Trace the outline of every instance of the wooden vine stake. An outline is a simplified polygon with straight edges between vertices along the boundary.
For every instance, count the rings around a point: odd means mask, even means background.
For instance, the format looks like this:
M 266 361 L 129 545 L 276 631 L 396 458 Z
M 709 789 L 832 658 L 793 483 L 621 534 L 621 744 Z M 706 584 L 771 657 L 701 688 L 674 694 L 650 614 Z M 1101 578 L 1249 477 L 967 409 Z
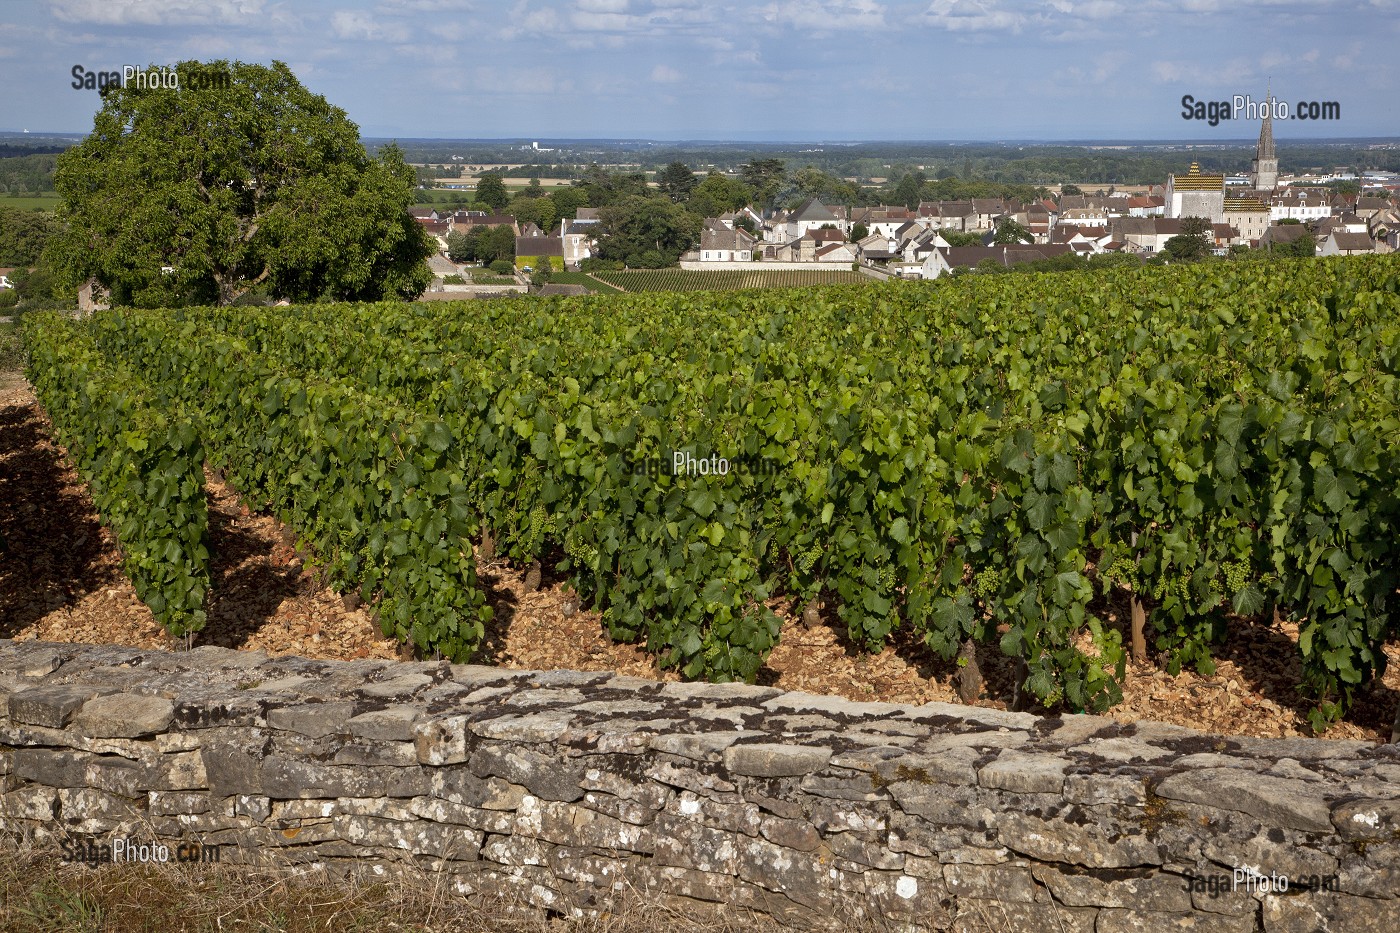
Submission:
M 1135 589 L 1130 596 L 1131 626 L 1131 653 L 1134 663 L 1147 663 L 1147 650 L 1145 637 L 1146 611 Z M 1136 549 L 1138 537 L 1137 532 L 1132 532 L 1132 546 Z

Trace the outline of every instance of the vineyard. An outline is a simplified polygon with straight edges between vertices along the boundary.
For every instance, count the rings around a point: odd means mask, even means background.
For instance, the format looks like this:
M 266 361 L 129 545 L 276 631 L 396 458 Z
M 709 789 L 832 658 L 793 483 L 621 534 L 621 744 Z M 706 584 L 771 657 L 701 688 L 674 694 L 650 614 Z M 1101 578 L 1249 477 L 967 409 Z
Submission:
M 629 292 L 728 290 L 781 287 L 805 287 L 818 285 L 868 283 L 870 279 L 847 268 L 825 269 L 808 267 L 789 270 L 691 270 L 675 268 L 602 272 L 591 273 L 594 278 Z
M 559 272 L 551 273 L 550 282 L 554 284 L 568 284 L 581 285 L 591 292 L 601 292 L 613 294 L 620 293 L 622 289 L 606 284 L 588 273 L 576 271 L 567 271 Z
M 1208 668 L 1229 619 L 1280 616 L 1298 621 L 1305 683 L 1319 728 L 1344 713 L 1356 690 L 1379 674 L 1397 627 L 1397 522 L 1400 518 L 1400 263 L 1381 258 L 1193 267 L 746 292 L 713 297 L 608 295 L 562 300 L 502 300 L 464 315 L 447 303 L 104 313 L 80 323 L 45 314 L 25 318 L 32 382 L 109 525 L 117 531 L 138 591 L 172 632 L 197 631 L 207 579 L 197 465 L 203 457 L 252 503 L 288 522 L 333 583 L 370 601 L 385 633 L 460 661 L 473 656 L 490 615 L 475 579 L 476 548 L 557 567 L 618 640 L 638 641 L 689 677 L 751 681 L 778 636 L 775 602 L 832 604 L 854 645 L 877 651 L 899 626 L 950 660 L 971 642 L 1024 660 L 1025 687 L 1046 706 L 1099 711 L 1117 701 L 1130 637 L 1095 614 L 1107 592 L 1126 589 L 1141 612 L 1141 632 L 1170 670 Z M 676 453 L 770 467 L 699 476 L 638 468 Z

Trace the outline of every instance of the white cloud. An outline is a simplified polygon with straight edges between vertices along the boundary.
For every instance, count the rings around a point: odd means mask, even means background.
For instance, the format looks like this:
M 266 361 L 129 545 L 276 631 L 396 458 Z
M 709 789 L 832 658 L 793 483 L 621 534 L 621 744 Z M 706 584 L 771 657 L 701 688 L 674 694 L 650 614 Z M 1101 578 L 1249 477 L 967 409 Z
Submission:
M 126 25 L 225 24 L 256 21 L 263 13 L 264 0 L 167 0 L 159 3 L 146 0 L 57 0 L 50 7 L 56 17 L 64 22 L 110 25 Z
M 677 83 L 683 80 L 683 75 L 675 69 L 665 64 L 657 64 L 652 70 L 650 77 L 651 81 L 657 83 Z
M 1154 61 L 1151 66 L 1154 75 L 1160 82 L 1177 82 L 1196 75 L 1198 71 L 1184 63 L 1175 61 Z
M 476 4 L 471 0 L 381 0 L 379 11 L 389 13 L 458 13 L 471 12 L 476 9 Z
M 392 23 L 381 22 L 367 12 L 342 10 L 336 12 L 331 19 L 332 30 L 340 39 L 353 40 L 383 41 L 399 43 L 406 42 L 410 39 L 410 31 L 405 25 L 396 22 Z
M 969 32 L 1019 30 L 1026 19 L 1023 7 L 1018 8 L 1023 12 L 1014 12 L 1003 8 L 994 0 L 934 0 L 923 15 L 926 22 L 952 32 Z
M 884 9 L 877 0 L 778 0 L 764 9 L 763 19 L 772 24 L 820 32 L 886 28 Z

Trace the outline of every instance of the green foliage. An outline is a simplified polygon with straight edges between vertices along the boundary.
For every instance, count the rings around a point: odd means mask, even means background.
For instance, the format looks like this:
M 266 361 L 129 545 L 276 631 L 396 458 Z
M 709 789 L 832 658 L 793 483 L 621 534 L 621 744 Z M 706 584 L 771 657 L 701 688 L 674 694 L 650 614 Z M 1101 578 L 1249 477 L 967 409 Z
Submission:
M 599 258 L 623 261 L 632 267 L 653 268 L 674 264 L 682 253 L 697 244 L 703 220 L 680 205 L 657 198 L 630 196 L 600 211 Z
M 753 191 L 742 182 L 728 177 L 716 170 L 709 173 L 690 193 L 687 206 L 695 214 L 701 217 L 717 217 L 725 213 L 736 210 L 748 204 L 753 197 Z
M 498 212 L 504 209 L 509 202 L 510 198 L 500 174 L 496 172 L 488 172 L 481 175 L 478 179 L 475 192 L 476 200 L 490 207 L 493 211 Z
M 0 200 L 0 266 L 11 267 L 29 267 L 38 263 L 46 245 L 58 231 L 58 226 L 52 214 L 42 211 L 22 210 L 6 207 Z
M 1001 245 L 1030 243 L 1035 241 L 1033 235 L 1021 224 L 1013 219 L 1004 217 L 997 222 L 995 231 L 994 242 Z
M 469 499 L 470 456 L 443 421 L 324 373 L 313 377 L 293 373 L 290 363 L 276 364 L 266 341 L 288 332 L 309 315 L 296 309 L 232 309 L 216 319 L 213 312 L 106 312 L 91 319 L 98 345 L 106 354 L 152 376 L 150 389 L 170 408 L 191 414 L 211 460 L 248 499 L 268 503 L 322 562 L 329 580 L 339 588 L 358 588 L 367 597 L 379 597 L 376 608 L 383 633 L 460 662 L 472 657 L 492 614 L 477 583 L 469 536 L 478 528 Z M 324 351 L 326 337 L 308 332 L 298 335 L 307 358 Z M 205 329 L 218 320 L 247 338 Z M 283 313 L 291 319 L 280 333 L 275 325 Z M 401 305 L 364 305 L 384 312 Z M 389 375 L 380 372 L 360 375 L 363 380 Z
M 672 201 L 679 202 L 686 200 L 698 183 L 695 173 L 683 162 L 676 161 L 670 163 L 658 173 L 656 178 L 659 190 Z
M 89 137 L 59 157 L 54 184 L 64 199 L 65 234 L 59 239 L 65 268 L 75 283 L 92 274 L 111 289 L 114 303 L 150 307 L 205 303 L 229 304 L 264 282 L 274 296 L 297 299 L 370 300 L 417 297 L 432 278 L 423 260 L 432 253 L 428 235 L 407 215 L 416 179 L 396 148 L 384 147 L 378 160 L 367 157 L 355 126 L 342 111 L 305 89 L 285 65 L 182 62 L 175 67 L 183 75 L 216 70 L 231 80 L 228 87 L 149 89 L 108 87 Z
M 513 262 L 503 259 L 499 259 L 489 263 L 487 268 L 492 272 L 501 276 L 509 276 L 513 277 L 515 269 Z
M 464 263 L 474 261 L 476 257 L 475 245 L 465 232 L 454 230 L 448 234 L 446 239 L 448 251 L 448 258 L 455 263 Z
M 955 247 L 978 246 L 982 245 L 982 237 L 977 233 L 948 229 L 939 229 L 939 234 L 950 246 Z
M 1150 609 L 1151 634 L 1170 667 L 1208 670 L 1227 615 L 1278 611 L 1300 622 L 1304 682 L 1321 728 L 1385 667 L 1384 643 L 1396 634 L 1400 495 L 1400 277 L 1386 256 L 1301 263 L 1213 264 L 702 295 L 646 293 L 561 301 L 506 299 L 470 309 L 445 303 L 100 315 L 99 345 L 201 419 L 210 456 L 303 533 L 337 576 L 384 595 L 380 611 L 399 634 L 466 654 L 480 618 L 465 538 L 485 523 L 513 561 L 552 560 L 618 639 L 640 641 L 686 676 L 752 680 L 778 636 L 770 598 L 823 595 L 857 646 L 877 651 L 900 625 L 950 661 L 969 637 L 1027 662 L 1026 688 L 1048 706 L 1100 711 L 1118 700 L 1125 657 L 1120 635 L 1090 608 L 1107 586 L 1129 586 Z M 762 467 L 706 476 L 637 468 L 680 452 Z M 454 619 L 457 633 L 432 628 L 436 619 Z
M 197 428 L 179 411 L 160 404 L 130 368 L 110 365 L 94 345 L 90 328 L 50 312 L 27 315 L 24 322 L 30 379 L 72 461 L 89 485 L 98 513 L 120 542 L 124 568 L 140 597 L 170 634 L 177 636 L 199 631 L 205 623 L 204 600 L 209 587 L 208 521 L 203 478 L 204 453 Z

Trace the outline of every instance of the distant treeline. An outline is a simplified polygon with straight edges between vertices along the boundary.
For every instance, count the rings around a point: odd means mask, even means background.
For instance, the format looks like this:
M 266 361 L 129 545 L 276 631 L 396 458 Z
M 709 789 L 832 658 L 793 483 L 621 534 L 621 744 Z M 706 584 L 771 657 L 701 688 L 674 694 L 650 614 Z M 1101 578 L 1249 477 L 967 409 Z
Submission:
M 30 195 L 54 191 L 53 176 L 57 153 L 45 153 L 0 158 L 0 194 L 15 195 Z
M 0 158 L 44 154 L 56 154 L 65 151 L 66 147 L 56 146 L 31 146 L 0 143 Z
M 1123 149 L 1108 149 L 1079 145 L 1051 144 L 1020 145 L 1006 144 L 867 143 L 814 146 L 698 143 L 691 144 L 579 143 L 545 153 L 501 143 L 453 143 L 449 141 L 420 141 L 403 146 L 407 161 L 451 164 L 454 154 L 467 163 L 527 163 L 506 173 L 510 177 L 579 177 L 579 166 L 633 164 L 654 172 L 673 162 L 682 162 L 704 173 L 712 168 L 732 173 L 755 158 L 784 160 L 790 172 L 808 166 L 840 178 L 897 179 L 917 170 L 929 179 L 977 179 L 1004 184 L 1037 186 L 1073 182 L 1107 186 L 1162 184 L 1169 173 L 1184 173 L 1193 160 L 1206 172 L 1246 173 L 1254 153 L 1252 144 L 1221 148 L 1189 148 L 1183 145 L 1144 145 Z M 1282 172 L 1331 171 L 1336 168 L 1400 171 L 1400 148 L 1372 149 L 1354 143 L 1280 142 L 1277 148 Z

